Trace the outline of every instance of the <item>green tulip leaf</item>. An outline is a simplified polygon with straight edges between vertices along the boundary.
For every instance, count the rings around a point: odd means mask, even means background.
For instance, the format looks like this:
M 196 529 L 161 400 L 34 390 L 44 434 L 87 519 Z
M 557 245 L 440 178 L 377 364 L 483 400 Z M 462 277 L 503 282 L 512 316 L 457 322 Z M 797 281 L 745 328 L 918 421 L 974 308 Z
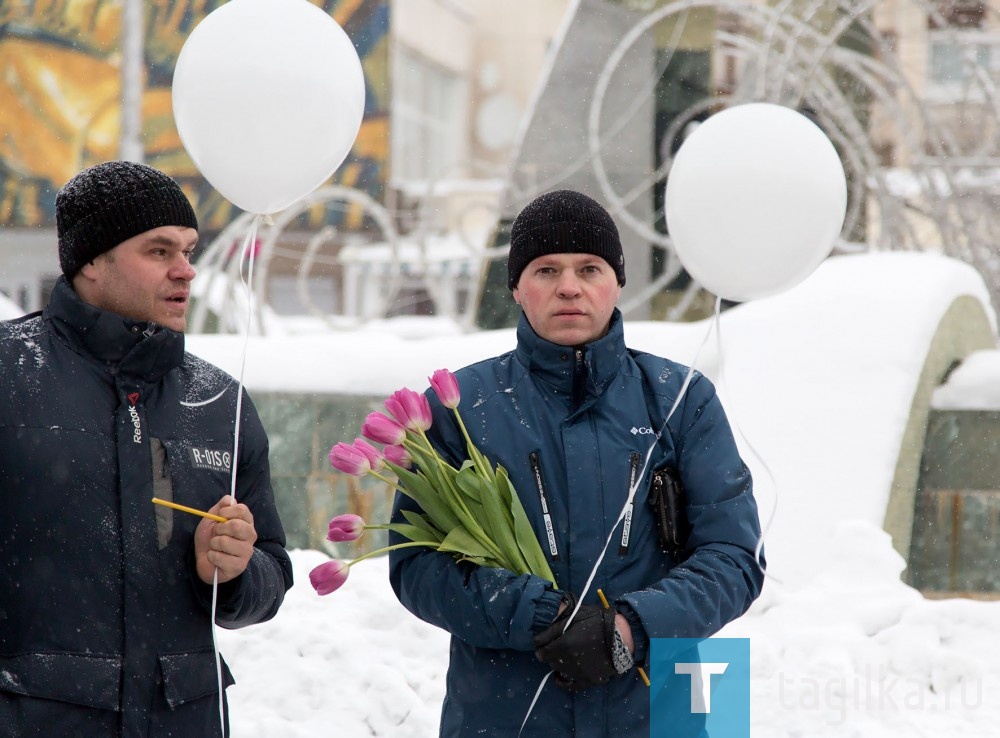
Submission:
M 509 490 L 511 499 L 510 509 L 514 520 L 514 533 L 519 547 L 532 572 L 556 585 L 554 576 L 525 511 L 518 497 L 511 486 Z M 503 477 L 507 484 L 511 484 L 505 473 Z
M 430 481 L 419 473 L 415 473 L 387 462 L 387 464 L 396 475 L 404 492 L 419 505 L 436 527 L 443 531 L 450 531 L 459 524 L 458 518 Z
M 439 546 L 438 550 L 460 554 L 466 557 L 472 557 L 491 558 L 491 552 L 463 527 L 455 527 L 448 534 Z
M 430 527 L 423 527 L 401 523 L 390 523 L 385 526 L 385 529 L 390 530 L 403 536 L 411 541 L 426 541 L 430 540 L 439 543 L 446 537 L 439 531 Z
M 412 510 L 402 509 L 401 514 L 411 525 L 425 533 L 426 538 L 418 539 L 414 538 L 410 540 L 423 540 L 432 539 L 440 542 L 447 533 L 442 531 L 433 525 L 428 519 L 426 515 Z

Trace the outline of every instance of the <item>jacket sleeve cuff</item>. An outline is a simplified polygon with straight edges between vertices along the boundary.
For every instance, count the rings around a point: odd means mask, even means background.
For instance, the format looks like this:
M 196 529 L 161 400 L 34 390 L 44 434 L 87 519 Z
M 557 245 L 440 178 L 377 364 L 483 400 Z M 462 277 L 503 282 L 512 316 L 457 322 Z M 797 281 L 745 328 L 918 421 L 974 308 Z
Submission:
M 648 655 L 649 643 L 649 637 L 638 615 L 626 601 L 619 601 L 615 603 L 617 611 L 621 613 L 626 619 L 630 626 L 634 645 L 633 658 L 636 664 L 644 663 Z
M 536 604 L 532 629 L 535 634 L 542 632 L 550 625 L 556 617 L 559 607 L 563 600 L 563 594 L 556 590 L 546 589 L 539 598 Z

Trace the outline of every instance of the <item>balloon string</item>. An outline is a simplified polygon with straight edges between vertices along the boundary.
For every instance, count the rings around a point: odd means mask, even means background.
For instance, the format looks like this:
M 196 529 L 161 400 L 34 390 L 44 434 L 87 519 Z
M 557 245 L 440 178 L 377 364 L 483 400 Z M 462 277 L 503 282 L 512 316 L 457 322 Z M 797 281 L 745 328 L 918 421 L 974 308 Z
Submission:
M 534 695 L 518 732 L 518 738 L 519 738 L 539 698 L 548 680 L 555 671 L 550 671 L 542 679 Z
M 763 561 L 763 547 L 765 538 L 771 528 L 774 521 L 778 505 L 778 485 L 773 472 L 761 453 L 756 449 L 739 425 L 737 412 L 732 412 L 730 419 L 730 423 L 735 433 L 743 442 L 746 447 L 759 463 L 769 482 L 769 486 L 773 493 L 773 504 L 769 515 L 763 526 L 754 551 L 754 559 L 764 576 L 771 579 L 780 585 L 782 582 L 768 573 Z M 719 358 L 719 386 L 721 390 L 726 385 L 725 378 L 725 365 L 722 347 L 721 324 L 717 334 L 717 351 Z M 716 314 L 719 314 L 721 307 L 721 298 L 716 299 Z M 732 409 L 734 402 L 734 397 L 729 397 L 726 402 Z
M 611 528 L 601 551 L 592 569 L 572 611 L 566 621 L 563 630 L 564 634 L 582 606 L 586 594 L 591 587 L 619 525 L 624 519 L 633 501 L 647 468 L 653 452 L 669 421 L 684 397 L 692 380 L 698 360 L 714 330 L 718 333 L 718 326 L 720 319 L 719 303 L 717 302 L 715 314 L 688 368 L 680 390 L 645 455 L 644 462 L 629 490 L 626 500 L 617 519 Z M 549 671 L 542 680 L 523 720 L 518 737 L 526 724 L 548 679 L 555 672 Z
M 236 491 L 239 445 L 241 422 L 244 378 L 250 330 L 253 314 L 253 299 L 252 284 L 258 227 L 263 217 L 258 214 L 250 224 L 241 250 L 240 265 L 246 259 L 248 263 L 247 275 L 244 279 L 242 267 L 240 269 L 241 281 L 243 285 L 247 304 L 247 317 L 244 329 L 242 353 L 238 379 L 238 392 L 235 412 L 233 449 L 231 465 L 231 475 L 230 494 L 234 505 L 236 501 Z M 224 687 L 221 654 L 218 646 L 216 617 L 218 588 L 218 567 L 213 573 L 213 585 L 211 611 L 212 633 L 213 647 L 216 665 L 221 735 L 225 735 Z M 221 393 L 210 401 L 218 398 Z
M 244 279 L 242 268 L 240 269 L 241 281 L 243 285 L 246 298 L 247 310 L 246 322 L 244 328 L 243 342 L 238 380 L 238 391 L 234 429 L 233 460 L 231 478 L 231 495 L 235 503 L 236 497 L 236 461 L 238 457 L 242 405 L 244 392 L 244 379 L 250 331 L 254 310 L 253 287 L 253 278 L 258 228 L 263 216 L 257 215 L 252 222 L 249 228 L 242 248 L 241 261 L 248 260 L 247 275 Z
M 217 627 L 215 621 L 217 607 L 218 591 L 218 568 L 216 567 L 213 573 L 211 607 L 212 629 L 212 641 L 217 677 L 217 682 L 219 697 L 220 736 L 225 736 L 225 716 L 223 696 L 224 692 L 222 669 L 221 654 L 218 643 L 217 634 Z

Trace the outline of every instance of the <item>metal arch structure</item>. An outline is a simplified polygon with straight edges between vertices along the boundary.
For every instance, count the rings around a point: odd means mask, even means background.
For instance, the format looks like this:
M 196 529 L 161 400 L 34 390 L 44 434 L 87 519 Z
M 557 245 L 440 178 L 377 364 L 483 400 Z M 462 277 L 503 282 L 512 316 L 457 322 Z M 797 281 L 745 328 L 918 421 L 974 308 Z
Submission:
M 649 188 L 664 187 L 672 162 L 669 157 L 641 185 L 620 193 L 605 170 L 603 145 L 627 121 L 628 109 L 607 123 L 602 106 L 617 67 L 635 41 L 669 19 L 681 30 L 689 12 L 712 8 L 739 32 L 717 28 L 713 56 L 716 62 L 731 57 L 742 72 L 732 94 L 703 97 L 675 118 L 665 139 L 705 111 L 750 102 L 769 102 L 809 111 L 835 144 L 848 171 L 851 192 L 840 247 L 845 250 L 936 250 L 972 264 L 984 276 L 996 306 L 1000 304 L 1000 219 L 994 206 L 1000 193 L 1000 99 L 994 78 L 969 55 L 966 61 L 966 84 L 955 105 L 975 108 L 988 118 L 985 136 L 975 152 L 964 151 L 955 131 L 935 113 L 935 108 L 920 91 L 873 17 L 879 3 L 874 0 L 785 0 L 771 5 L 733 0 L 677 0 L 647 10 L 609 56 L 595 84 L 587 124 L 587 153 L 598 183 L 620 223 L 644 236 L 650 244 L 666 247 L 671 257 L 664 272 L 622 308 L 623 312 L 648 299 L 672 281 L 683 268 L 672 254 L 670 238 L 629 213 L 628 204 L 637 197 L 647 197 Z M 941 9 L 949 3 L 901 0 L 898 4 L 923 17 L 959 46 L 964 42 L 961 30 L 950 26 Z M 875 53 L 863 53 L 841 43 L 847 34 L 861 29 Z M 878 154 L 879 139 L 892 141 L 895 161 L 905 162 L 904 168 L 887 165 Z M 873 110 L 879 110 L 888 130 L 873 131 L 865 118 Z M 845 91 L 851 88 L 871 102 L 860 110 Z M 687 304 L 683 299 L 671 317 L 677 317 Z M 846 238 L 862 228 L 863 240 Z M 669 53 L 654 76 L 658 78 L 669 60 Z M 985 9 L 999 19 L 996 7 Z
M 690 14 L 711 9 L 723 23 L 717 23 L 710 51 L 715 67 L 729 63 L 737 72 L 735 83 L 724 95 L 713 91 L 675 116 L 663 138 L 671 141 L 686 125 L 707 112 L 747 102 L 769 102 L 808 111 L 837 146 L 849 175 L 849 209 L 838 248 L 848 251 L 903 249 L 937 251 L 970 263 L 984 276 L 996 306 L 1000 304 L 1000 219 L 995 204 L 1000 196 L 1000 97 L 995 76 L 968 57 L 950 107 L 974 117 L 981 134 L 972 148 L 923 91 L 924 81 L 904 64 L 891 38 L 876 20 L 887 0 L 782 0 L 772 3 L 731 0 L 621 0 L 615 4 L 633 10 L 634 22 L 598 67 L 591 90 L 578 92 L 588 100 L 582 133 L 572 156 L 529 186 L 523 186 L 512 171 L 504 175 L 508 201 L 524 203 L 583 169 L 590 170 L 620 225 L 668 254 L 663 273 L 621 306 L 625 313 L 648 301 L 678 275 L 683 267 L 673 254 L 669 236 L 630 214 L 629 204 L 665 186 L 672 162 L 669 157 L 623 191 L 605 164 L 610 141 L 631 124 L 643 98 L 652 97 Z M 243 215 L 228 226 L 210 246 L 197 265 L 212 278 L 192 314 L 192 330 L 204 330 L 208 307 L 221 316 L 252 314 L 255 331 L 266 331 L 264 290 L 258 290 L 249 309 L 240 282 L 241 267 L 233 247 L 249 229 L 254 216 Z M 261 231 L 256 281 L 266 284 L 270 262 L 283 229 L 308 208 L 344 200 L 361 206 L 377 225 L 394 261 L 399 259 L 399 237 L 392 214 L 364 193 L 347 187 L 325 187 L 283 213 Z M 643 88 L 630 90 L 636 103 L 611 110 L 606 102 L 628 50 L 666 21 L 673 24 L 675 37 Z M 384 300 L 376 311 L 353 322 L 333 319 L 308 295 L 307 282 L 312 267 L 336 260 L 324 252 L 336 233 L 328 228 L 311 235 L 296 271 L 299 295 L 309 311 L 332 327 L 347 327 L 384 315 L 399 287 L 398 269 L 379 276 Z M 965 44 L 964 31 L 950 26 L 942 10 L 948 2 L 894 0 L 896 13 L 915 15 L 934 26 L 939 37 Z M 425 208 L 448 173 L 429 183 L 409 239 L 419 243 L 418 260 L 424 258 L 434 215 Z M 506 248 L 488 249 L 459 233 L 478 268 L 506 255 Z M 667 317 L 679 319 L 699 288 L 694 283 Z M 435 300 L 448 276 L 425 277 L 430 297 Z M 843 42 L 859 32 L 867 41 L 868 51 L 855 49 Z M 986 16 L 1000 20 L 1000 3 L 984 4 Z M 473 327 L 474 306 L 457 319 L 469 330 Z M 220 330 L 237 331 L 239 320 L 220 321 Z M 608 0 L 577 0 L 592 5 L 613 4 Z M 996 49 L 1000 55 L 1000 25 Z
M 385 269 L 368 277 L 379 280 L 378 303 L 364 314 L 350 317 L 332 314 L 317 304 L 309 291 L 309 280 L 314 267 L 343 264 L 337 255 L 330 253 L 339 233 L 334 226 L 323 226 L 309 237 L 301 253 L 294 253 L 298 260 L 295 271 L 297 295 L 310 316 L 317 318 L 330 329 L 352 329 L 368 321 L 386 317 L 405 278 L 402 262 L 420 276 L 439 313 L 447 314 L 446 304 L 441 298 L 449 276 L 435 274 L 428 268 L 430 241 L 437 229 L 431 203 L 457 168 L 495 177 L 503 175 L 492 165 L 476 160 L 444 170 L 426 183 L 417 211 L 417 222 L 404 239 L 418 248 L 404 257 L 401 253 L 402 238 L 390 210 L 363 191 L 345 186 L 328 186 L 320 188 L 280 213 L 258 221 L 253 213 L 243 213 L 218 234 L 197 261 L 196 266 L 202 276 L 198 283 L 197 298 L 190 320 L 191 332 L 205 332 L 213 318 L 214 330 L 223 333 L 236 333 L 245 330 L 248 314 L 253 333 L 266 334 L 271 323 L 267 318 L 267 285 L 272 261 L 275 255 L 289 256 L 293 253 L 280 247 L 282 233 L 305 212 L 317 206 L 328 207 L 343 203 L 359 206 L 378 228 L 379 235 L 371 241 L 389 248 Z M 497 221 L 496 203 L 474 200 L 458 212 L 459 229 L 455 235 L 464 248 L 463 260 L 469 262 L 476 278 L 488 258 L 494 256 L 479 239 L 462 227 L 468 211 L 486 209 L 486 219 Z M 255 226 L 257 230 L 253 281 L 265 287 L 248 292 L 243 275 L 246 270 L 245 257 L 240 247 Z M 472 310 L 451 316 L 463 330 L 472 330 Z
M 664 188 L 672 163 L 669 154 L 638 181 L 624 185 L 611 172 L 615 159 L 608 152 L 617 136 L 635 124 L 642 99 L 653 95 L 689 20 L 698 11 L 714 11 L 717 21 L 709 50 L 714 68 L 731 67 L 737 71 L 734 84 L 723 92 L 713 90 L 676 115 L 662 138 L 670 142 L 687 124 L 710 112 L 748 102 L 771 102 L 808 112 L 834 142 L 848 171 L 849 205 L 838 251 L 889 250 L 937 251 L 970 263 L 984 276 L 996 305 L 1000 306 L 1000 219 L 994 205 L 1000 195 L 1000 63 L 989 70 L 976 63 L 974 54 L 966 55 L 961 86 L 952 86 L 947 107 L 926 95 L 927 71 L 906 63 L 893 44 L 898 41 L 926 56 L 927 38 L 894 38 L 883 17 L 887 9 L 910 19 L 918 30 L 932 26 L 938 38 L 951 40 L 958 48 L 970 42 L 966 29 L 950 25 L 946 13 L 971 4 L 956 0 L 777 0 L 578 0 L 576 13 L 600 13 L 600 6 L 625 8 L 633 13 L 633 22 L 590 72 L 594 81 L 591 90 L 577 93 L 587 101 L 578 150 L 554 166 L 550 160 L 540 181 L 523 182 L 512 176 L 508 190 L 508 205 L 524 204 L 544 190 L 580 180 L 580 171 L 599 190 L 620 225 L 639 240 L 666 251 L 664 272 L 620 304 L 626 314 L 648 302 L 680 274 L 682 267 L 673 252 L 670 236 L 631 212 L 630 204 L 653 199 L 653 190 Z M 645 84 L 629 88 L 633 97 L 629 105 L 607 106 L 628 74 L 620 74 L 633 47 L 640 48 L 669 22 L 672 33 Z M 971 148 L 943 110 L 961 111 L 984 133 Z M 982 7 L 982 16 L 997 23 L 994 55 L 1000 58 L 1000 3 L 971 3 Z M 668 312 L 667 318 L 680 318 L 700 287 L 692 282 L 684 298 Z M 868 49 L 852 48 L 861 36 Z
M 203 276 L 199 283 L 197 299 L 191 314 L 190 330 L 195 333 L 206 332 L 210 315 L 217 319 L 217 331 L 221 333 L 242 332 L 247 326 L 240 319 L 245 315 L 251 316 L 250 330 L 263 335 L 269 330 L 266 315 L 266 289 L 253 290 L 248 305 L 244 276 L 244 255 L 240 247 L 255 226 L 259 227 L 255 249 L 259 255 L 254 262 L 254 283 L 266 285 L 272 260 L 278 251 L 278 242 L 285 229 L 306 211 L 318 205 L 326 207 L 341 202 L 358 205 L 373 221 L 381 232 L 381 242 L 388 245 L 393 259 L 397 258 L 399 238 L 394 222 L 387 209 L 361 190 L 338 185 L 322 187 L 274 216 L 259 220 L 255 214 L 243 213 L 218 234 L 197 261 L 196 267 Z M 307 242 L 296 269 L 296 284 L 299 297 L 309 314 L 320 319 L 329 327 L 353 327 L 358 321 L 335 322 L 329 312 L 319 307 L 309 293 L 308 282 L 313 267 L 319 264 L 338 264 L 337 258 L 323 255 L 322 248 L 333 240 L 337 229 L 327 225 L 312 235 Z M 398 291 L 400 278 L 390 273 L 384 279 L 381 295 L 386 305 Z

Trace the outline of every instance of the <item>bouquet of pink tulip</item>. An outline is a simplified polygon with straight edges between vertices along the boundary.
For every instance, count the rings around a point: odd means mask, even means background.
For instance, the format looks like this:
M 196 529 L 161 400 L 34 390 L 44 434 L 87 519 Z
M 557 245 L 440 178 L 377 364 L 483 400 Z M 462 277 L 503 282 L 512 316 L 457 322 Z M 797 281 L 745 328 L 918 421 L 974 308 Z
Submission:
M 368 524 L 357 515 L 340 515 L 331 520 L 327 539 L 337 542 L 357 540 L 366 529 L 386 529 L 401 535 L 409 541 L 367 553 L 349 562 L 329 561 L 311 571 L 309 580 L 320 595 L 330 594 L 345 583 L 350 566 L 364 559 L 399 548 L 423 546 L 453 555 L 459 560 L 490 567 L 504 568 L 519 574 L 533 573 L 555 584 L 554 577 L 525 512 L 504 468 L 498 464 L 495 469 L 473 443 L 458 411 L 460 394 L 454 374 L 441 368 L 428 381 L 443 405 L 453 411 L 466 441 L 469 458 L 458 469 L 443 459 L 429 442 L 425 433 L 433 421 L 426 396 L 403 387 L 384 401 L 391 417 L 377 411 L 369 414 L 362 425 L 362 435 L 385 446 L 381 451 L 360 437 L 351 444 L 337 443 L 330 451 L 330 463 L 341 472 L 358 476 L 369 474 L 390 485 L 416 502 L 422 511 L 402 510 L 406 523 Z M 380 473 L 387 468 L 397 477 L 395 481 Z

